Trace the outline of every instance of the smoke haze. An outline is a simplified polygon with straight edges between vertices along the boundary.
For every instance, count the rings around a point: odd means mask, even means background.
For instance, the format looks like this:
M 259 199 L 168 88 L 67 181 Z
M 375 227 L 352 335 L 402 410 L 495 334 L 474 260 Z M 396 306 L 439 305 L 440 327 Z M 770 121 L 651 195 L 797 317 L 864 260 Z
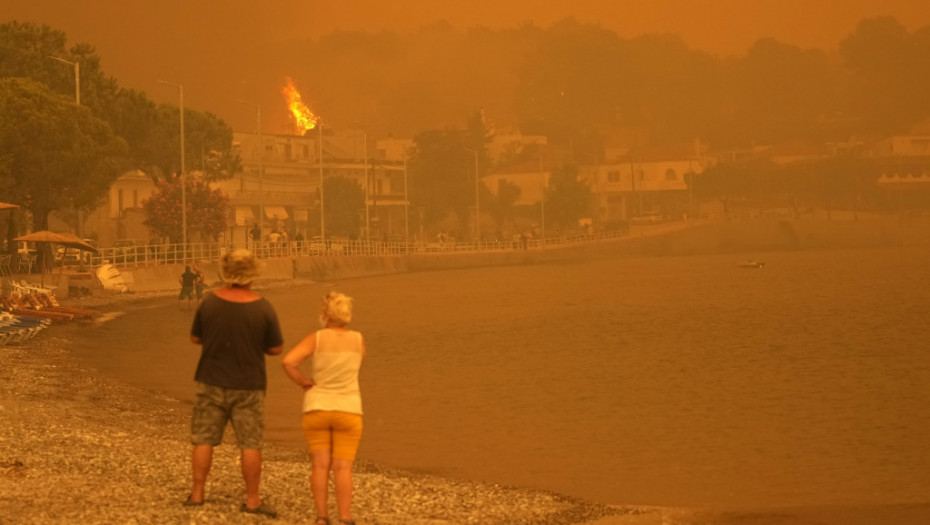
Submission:
M 239 0 L 220 2 L 156 2 L 148 0 L 120 3 L 87 0 L 71 2 L 57 1 L 22 2 L 3 7 L 2 20 L 32 21 L 66 31 L 70 44 L 85 42 L 95 45 L 105 70 L 124 86 L 144 91 L 156 101 L 174 103 L 174 93 L 155 82 L 158 78 L 184 84 L 187 106 L 216 113 L 238 130 L 254 129 L 252 113 L 235 100 L 244 99 L 261 103 L 271 132 L 287 131 L 287 111 L 280 92 L 285 77 L 292 75 L 309 103 L 324 118 L 342 119 L 342 124 L 373 119 L 367 100 L 348 99 L 333 86 L 321 87 L 321 78 L 336 74 L 343 81 L 351 79 L 351 54 L 339 56 L 339 64 L 327 63 L 324 56 L 308 61 L 298 50 L 334 32 L 361 31 L 374 35 L 385 30 L 403 35 L 423 30 L 423 26 L 448 27 L 463 33 L 478 26 L 492 29 L 517 28 L 529 25 L 546 28 L 570 16 L 579 22 L 597 24 L 625 39 L 648 34 L 677 34 L 688 47 L 718 56 L 741 55 L 758 39 L 768 37 L 800 47 L 834 50 L 862 19 L 891 15 L 909 30 L 930 24 L 930 11 L 921 0 L 846 0 L 840 5 L 830 0 L 718 0 L 698 3 L 690 0 L 630 1 L 579 0 L 571 3 L 541 0 L 528 7 L 524 2 L 479 0 L 468 2 L 399 0 L 391 3 L 362 0 L 349 3 L 288 0 L 264 4 Z M 451 104 L 449 114 L 458 116 L 460 111 L 512 102 L 476 99 Z M 355 71 L 359 77 L 366 77 L 365 90 L 383 88 L 378 76 L 391 71 Z M 488 63 L 489 74 L 506 71 L 511 62 Z M 392 129 L 388 122 L 375 123 L 385 132 L 409 133 L 411 129 Z M 409 97 L 416 102 L 419 94 L 413 91 Z M 439 83 L 443 71 L 435 71 Z

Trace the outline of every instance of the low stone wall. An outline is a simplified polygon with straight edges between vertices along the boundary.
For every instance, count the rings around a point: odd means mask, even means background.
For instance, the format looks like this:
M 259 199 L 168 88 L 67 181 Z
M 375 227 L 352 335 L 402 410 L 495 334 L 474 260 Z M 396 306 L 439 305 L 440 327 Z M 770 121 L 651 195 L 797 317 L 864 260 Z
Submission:
M 676 256 L 699 254 L 869 247 L 914 244 L 930 244 L 930 218 L 913 218 L 884 217 L 876 219 L 835 221 L 815 220 L 745 222 L 717 224 L 700 224 L 658 235 L 650 234 L 650 230 L 633 228 L 628 237 L 541 250 L 470 253 L 441 252 L 425 254 L 370 256 L 318 256 L 265 259 L 265 268 L 257 283 L 301 278 L 316 281 L 328 281 L 418 271 L 449 270 L 477 267 L 532 264 L 550 261 L 621 257 Z M 130 291 L 143 293 L 175 291 L 179 289 L 178 278 L 183 271 L 183 265 L 163 265 L 122 270 Z M 214 285 L 221 282 L 217 263 L 201 264 L 208 283 Z

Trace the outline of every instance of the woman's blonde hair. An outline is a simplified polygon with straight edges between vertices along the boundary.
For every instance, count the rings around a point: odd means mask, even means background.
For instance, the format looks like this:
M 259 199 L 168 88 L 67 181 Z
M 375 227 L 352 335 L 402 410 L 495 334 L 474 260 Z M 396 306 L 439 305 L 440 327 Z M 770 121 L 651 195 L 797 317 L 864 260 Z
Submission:
M 259 275 L 262 268 L 262 264 L 249 250 L 243 249 L 237 249 L 226 253 L 221 257 L 220 264 L 221 277 L 227 284 L 238 285 L 248 285 Z
M 323 297 L 322 311 L 322 315 L 334 323 L 340 325 L 347 325 L 351 321 L 352 315 L 352 298 L 338 292 L 329 292 Z

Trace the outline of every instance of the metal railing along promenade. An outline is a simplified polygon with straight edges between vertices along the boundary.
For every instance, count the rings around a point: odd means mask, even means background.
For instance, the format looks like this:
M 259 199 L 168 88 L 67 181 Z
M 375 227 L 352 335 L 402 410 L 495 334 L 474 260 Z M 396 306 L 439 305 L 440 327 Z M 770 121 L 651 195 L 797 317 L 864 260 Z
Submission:
M 658 229 L 671 223 L 643 227 L 634 226 L 628 231 L 613 231 L 588 234 L 584 233 L 547 237 L 543 239 L 527 238 L 528 239 L 469 241 L 414 241 L 407 243 L 400 241 L 374 241 L 339 239 L 276 242 L 266 241 L 250 242 L 247 247 L 260 258 L 331 256 L 336 257 L 430 254 L 439 256 L 453 254 L 485 253 L 562 248 L 577 245 L 603 242 L 626 237 L 638 236 L 649 229 Z M 189 243 L 185 246 L 181 244 L 142 245 L 127 247 L 104 248 L 90 258 L 90 266 L 96 267 L 105 264 L 112 264 L 118 267 L 134 267 L 166 264 L 203 263 L 218 261 L 222 254 L 238 247 L 226 242 Z
M 440 256 L 452 254 L 485 253 L 552 249 L 667 233 L 699 224 L 716 224 L 734 222 L 754 222 L 786 219 L 784 214 L 756 214 L 733 212 L 726 214 L 707 215 L 695 220 L 664 221 L 652 224 L 633 224 L 626 230 L 606 231 L 595 233 L 579 233 L 541 238 L 472 241 L 445 240 L 419 241 L 374 241 L 328 238 L 323 242 L 317 239 L 299 241 L 273 242 L 269 241 L 249 242 L 247 247 L 261 259 L 276 258 L 325 256 L 336 257 L 430 254 Z M 188 243 L 186 247 L 181 244 L 159 244 L 104 248 L 84 261 L 86 266 L 97 267 L 104 264 L 112 264 L 118 267 L 133 267 L 172 264 L 217 262 L 222 254 L 239 247 L 228 242 L 208 242 L 204 243 Z M 0 272 L 7 273 L 4 263 L 9 264 L 7 260 L 0 262 Z M 67 266 L 76 266 L 78 262 L 70 261 Z

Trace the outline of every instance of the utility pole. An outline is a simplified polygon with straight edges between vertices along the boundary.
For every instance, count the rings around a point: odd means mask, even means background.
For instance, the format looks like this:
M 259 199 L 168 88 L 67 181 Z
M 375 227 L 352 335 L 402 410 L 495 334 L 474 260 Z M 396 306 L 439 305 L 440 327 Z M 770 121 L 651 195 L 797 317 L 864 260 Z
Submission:
M 67 64 L 72 65 L 74 69 L 75 89 L 75 101 L 77 106 L 81 106 L 80 93 L 80 66 L 79 62 L 72 62 L 58 57 L 50 56 L 48 58 Z M 78 215 L 77 234 L 79 238 L 84 238 L 83 228 L 84 224 L 83 211 L 78 205 L 77 213 Z M 83 255 L 79 259 L 79 266 L 83 268 Z
M 324 180 L 323 157 L 323 145 L 322 120 L 318 119 L 317 123 L 319 142 L 319 168 L 320 190 L 320 201 L 321 241 L 322 250 L 325 251 L 325 225 L 324 202 Z
M 185 137 L 184 114 L 183 89 L 183 85 L 159 80 L 158 82 L 178 88 L 179 92 L 180 128 L 180 170 L 182 205 L 182 248 L 183 260 L 187 261 L 187 225 L 186 202 L 186 181 L 185 158 Z
M 467 148 L 462 148 L 470 152 L 474 155 L 475 175 L 475 239 L 479 244 L 481 240 L 480 231 L 480 216 L 479 193 L 479 184 L 478 161 L 478 151 Z
M 541 200 L 540 199 L 541 207 L 541 229 L 542 247 L 545 248 L 545 209 L 546 185 L 545 176 L 543 168 L 543 151 L 540 147 L 540 159 L 539 164 L 540 168 Z

